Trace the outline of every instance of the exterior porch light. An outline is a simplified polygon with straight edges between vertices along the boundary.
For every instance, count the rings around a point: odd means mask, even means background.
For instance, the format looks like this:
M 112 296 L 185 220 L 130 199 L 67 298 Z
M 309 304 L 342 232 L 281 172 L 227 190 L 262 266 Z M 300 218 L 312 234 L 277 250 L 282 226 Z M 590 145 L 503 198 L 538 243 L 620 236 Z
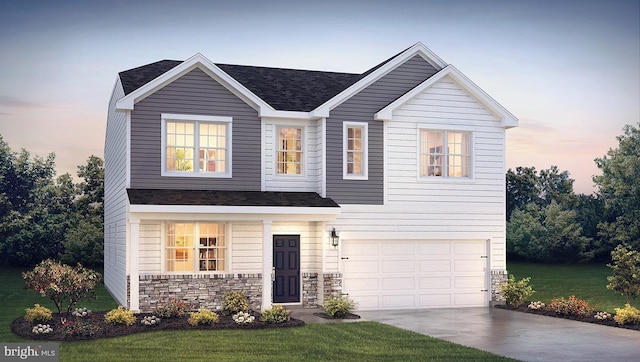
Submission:
M 333 247 L 337 247 L 339 243 L 339 236 L 336 232 L 335 226 L 331 231 L 330 238 L 331 244 Z

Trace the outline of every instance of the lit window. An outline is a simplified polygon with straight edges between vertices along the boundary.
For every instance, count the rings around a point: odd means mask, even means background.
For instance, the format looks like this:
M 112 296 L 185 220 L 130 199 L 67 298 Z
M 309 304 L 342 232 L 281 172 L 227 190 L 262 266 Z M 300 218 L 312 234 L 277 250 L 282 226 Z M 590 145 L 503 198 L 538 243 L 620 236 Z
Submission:
M 230 175 L 230 131 L 231 119 L 226 117 L 197 116 L 181 115 L 163 115 L 164 125 L 164 167 L 163 172 L 167 175 Z
M 303 153 L 302 136 L 303 132 L 302 128 L 278 128 L 277 133 L 278 140 L 277 157 L 277 174 L 296 175 L 301 175 L 303 168 Z
M 225 239 L 225 224 L 191 223 L 176 223 L 167 225 L 166 236 L 166 270 L 170 272 L 188 272 L 223 271 L 225 267 L 226 244 Z
M 365 123 L 344 123 L 343 131 L 344 137 L 343 141 L 344 147 L 344 158 L 343 162 L 344 174 L 344 178 L 349 179 L 367 179 L 367 141 L 368 125 Z
M 459 178 L 470 177 L 471 148 L 470 143 L 470 132 L 420 130 L 420 177 L 444 177 Z

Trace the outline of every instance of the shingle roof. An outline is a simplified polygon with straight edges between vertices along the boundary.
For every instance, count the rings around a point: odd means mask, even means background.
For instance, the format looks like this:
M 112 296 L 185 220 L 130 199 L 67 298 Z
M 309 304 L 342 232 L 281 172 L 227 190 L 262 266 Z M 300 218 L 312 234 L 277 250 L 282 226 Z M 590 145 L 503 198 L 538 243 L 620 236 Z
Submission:
M 338 208 L 339 206 L 336 202 L 329 198 L 323 198 L 315 192 L 272 192 L 250 191 L 228 191 L 206 190 L 134 189 L 128 189 L 127 191 L 131 205 L 175 205 L 198 206 L 265 206 L 288 207 L 323 207 Z
M 308 112 L 318 107 L 342 91 L 398 56 L 401 52 L 361 74 L 302 70 L 239 65 L 221 64 L 216 64 L 220 69 L 236 80 L 275 109 L 285 111 L 299 111 Z M 163 60 L 125 71 L 119 73 L 125 94 L 127 95 L 183 62 L 182 61 L 172 60 Z

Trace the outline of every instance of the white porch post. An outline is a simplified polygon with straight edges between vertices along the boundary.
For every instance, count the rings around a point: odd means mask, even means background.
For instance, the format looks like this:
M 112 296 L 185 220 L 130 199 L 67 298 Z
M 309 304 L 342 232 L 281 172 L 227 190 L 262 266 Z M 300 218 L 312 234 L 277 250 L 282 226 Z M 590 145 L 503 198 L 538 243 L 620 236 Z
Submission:
M 272 220 L 263 220 L 263 228 L 262 232 L 263 236 L 263 272 L 262 270 L 263 277 L 262 300 L 262 310 L 270 308 L 272 304 L 272 278 L 271 280 L 272 272 L 273 257 L 272 234 Z
M 130 231 L 131 243 L 129 263 L 130 263 L 130 285 L 129 290 L 130 292 L 129 309 L 135 311 L 139 311 L 139 249 L 140 227 L 140 219 L 130 219 Z

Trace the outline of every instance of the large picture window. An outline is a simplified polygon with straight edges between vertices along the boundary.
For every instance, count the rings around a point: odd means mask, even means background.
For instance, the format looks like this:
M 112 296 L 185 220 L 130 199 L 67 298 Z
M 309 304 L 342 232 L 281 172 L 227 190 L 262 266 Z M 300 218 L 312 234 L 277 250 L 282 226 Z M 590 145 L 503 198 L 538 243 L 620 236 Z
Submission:
M 343 133 L 344 137 L 343 142 L 344 147 L 343 152 L 344 157 L 343 164 L 343 177 L 346 179 L 367 179 L 367 166 L 368 162 L 367 149 L 368 125 L 365 123 L 350 123 L 344 122 Z
M 277 134 L 278 143 L 277 150 L 277 173 L 283 175 L 299 175 L 303 174 L 303 128 L 297 127 L 277 127 Z
M 222 117 L 180 115 L 170 115 L 162 114 L 164 131 L 163 144 L 163 152 L 164 164 L 163 173 L 167 175 L 230 175 L 230 148 L 231 118 Z
M 166 225 L 166 256 L 165 263 L 167 272 L 194 272 L 225 271 L 226 242 L 225 224 L 193 223 L 171 223 Z
M 434 177 L 467 178 L 471 176 L 471 136 L 470 132 L 448 131 L 420 130 L 420 177 Z

